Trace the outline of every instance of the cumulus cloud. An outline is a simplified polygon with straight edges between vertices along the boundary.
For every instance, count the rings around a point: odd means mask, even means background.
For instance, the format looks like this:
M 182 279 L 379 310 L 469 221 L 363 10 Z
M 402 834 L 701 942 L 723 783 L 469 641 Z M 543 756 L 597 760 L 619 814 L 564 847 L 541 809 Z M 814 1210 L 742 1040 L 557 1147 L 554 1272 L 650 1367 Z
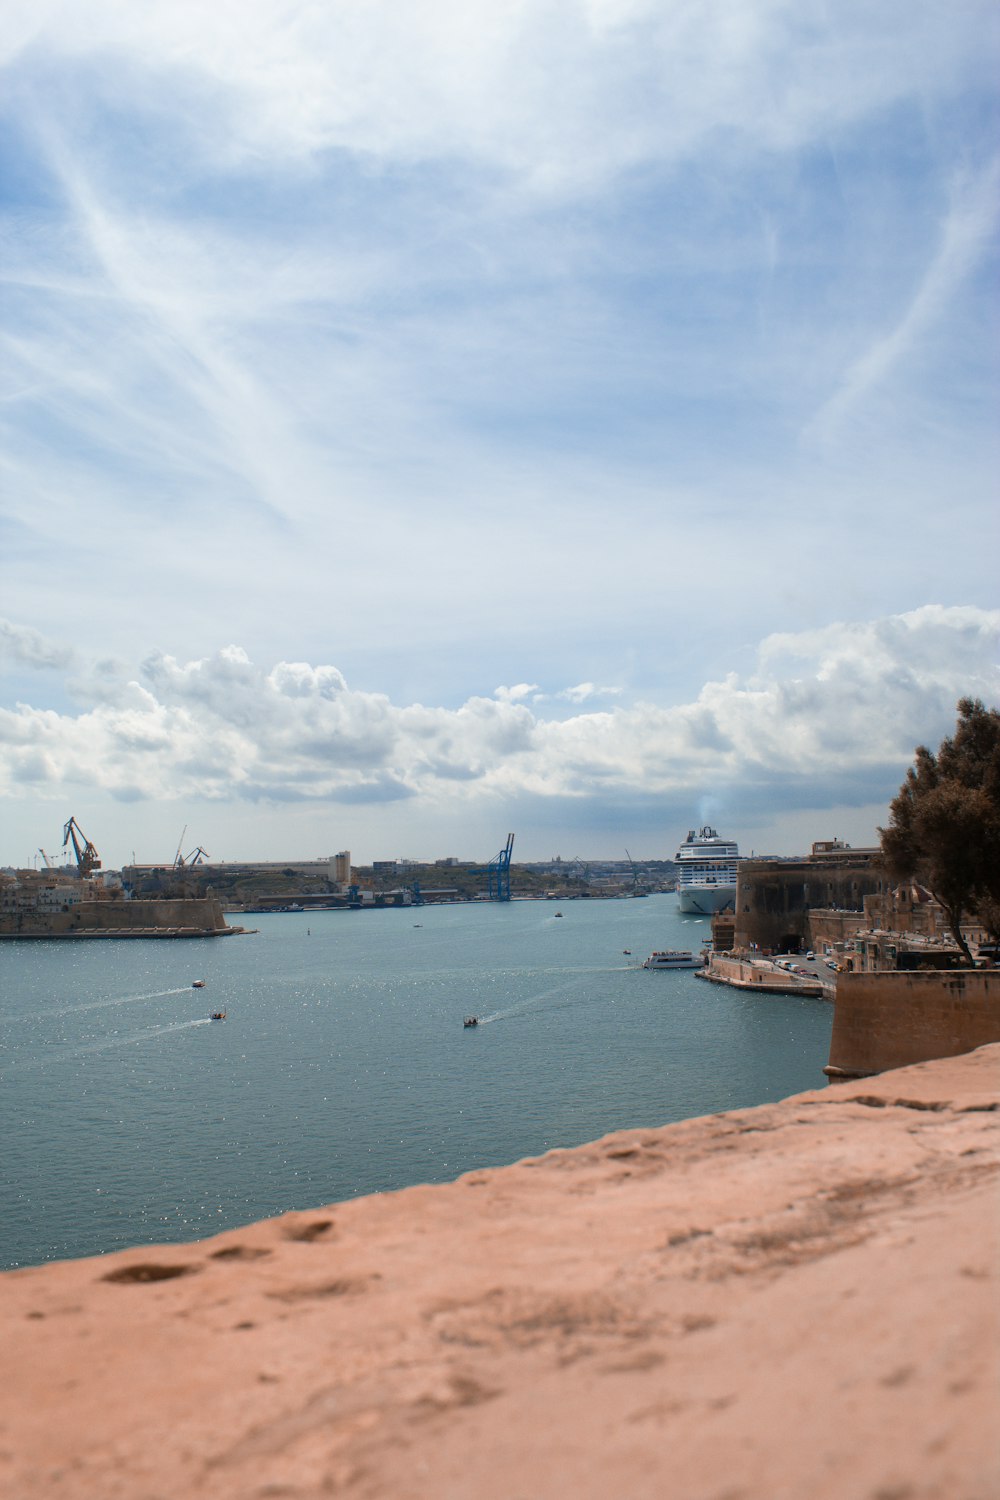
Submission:
M 0 650 L 23 702 L 0 716 L 0 784 L 9 796 L 205 797 L 237 808 L 370 802 L 410 815 L 533 797 L 535 808 L 651 806 L 672 792 L 691 808 L 705 789 L 842 786 L 844 798 L 867 793 L 922 740 L 946 731 L 959 693 L 991 690 L 981 614 L 913 609 L 932 596 L 990 605 L 995 362 L 982 301 L 996 181 L 984 119 L 994 94 L 996 10 L 988 1 L 914 7 L 903 0 L 480 0 L 328 0 L 6 0 L 0 55 L 5 160 L 16 162 L 3 213 L 3 610 Z M 870 623 L 806 630 L 841 609 Z M 53 670 L 75 711 L 54 711 Z M 22 684 L 45 668 L 45 697 Z
M 0 663 L 4 660 L 30 668 L 55 669 L 68 667 L 73 661 L 74 653 L 71 647 L 56 645 L 48 641 L 36 630 L 29 627 L 15 625 L 8 620 L 0 618 Z
M 596 697 L 611 697 L 620 695 L 621 689 L 616 687 L 596 685 L 592 682 L 586 681 L 563 689 L 557 693 L 556 697 L 574 704 L 580 704 Z
M 157 654 L 109 700 L 106 690 L 90 708 L 74 716 L 24 705 L 0 712 L 0 788 L 6 797 L 22 797 L 27 786 L 52 797 L 82 787 L 117 797 L 179 798 L 278 803 L 293 801 L 377 802 L 419 799 L 432 808 L 463 799 L 530 797 L 579 801 L 689 794 L 692 802 L 716 786 L 766 788 L 779 802 L 781 783 L 835 783 L 842 800 L 852 787 L 868 801 L 873 780 L 886 773 L 890 792 L 918 742 L 935 741 L 952 726 L 957 698 L 968 693 L 994 702 L 1000 695 L 997 658 L 1000 611 L 928 606 L 905 615 L 767 638 L 759 648 L 753 673 L 706 683 L 694 701 L 667 707 L 646 701 L 549 720 L 522 700 L 535 686 L 523 684 L 491 697 L 472 697 L 456 709 L 394 704 L 386 695 L 352 689 L 335 667 L 283 662 L 266 669 L 234 645 L 190 663 Z

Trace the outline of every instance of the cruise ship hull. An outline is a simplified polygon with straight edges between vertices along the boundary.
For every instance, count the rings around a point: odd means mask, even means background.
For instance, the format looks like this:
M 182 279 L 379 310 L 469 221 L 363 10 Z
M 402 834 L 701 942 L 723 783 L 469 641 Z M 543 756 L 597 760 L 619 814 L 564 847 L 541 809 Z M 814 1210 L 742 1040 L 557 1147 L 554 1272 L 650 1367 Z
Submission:
M 678 891 L 680 913 L 707 916 L 735 903 L 736 889 L 735 884 L 713 884 L 704 886 L 688 885 Z

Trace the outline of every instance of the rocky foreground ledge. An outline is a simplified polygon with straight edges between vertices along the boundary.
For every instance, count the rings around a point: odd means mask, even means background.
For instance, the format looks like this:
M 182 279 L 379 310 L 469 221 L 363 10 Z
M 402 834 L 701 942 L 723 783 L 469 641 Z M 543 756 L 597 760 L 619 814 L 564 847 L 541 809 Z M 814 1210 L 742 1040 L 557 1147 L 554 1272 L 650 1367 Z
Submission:
M 805 1500 L 992 1500 L 1000 1491 L 998 1045 L 966 1055 L 797 1096 L 772 1106 L 624 1133 L 438 1187 L 421 1187 L 264 1222 L 205 1241 L 11 1272 L 2 1276 L 0 1490 L 18 1499 L 154 1500 L 349 1496 L 431 1500 Z

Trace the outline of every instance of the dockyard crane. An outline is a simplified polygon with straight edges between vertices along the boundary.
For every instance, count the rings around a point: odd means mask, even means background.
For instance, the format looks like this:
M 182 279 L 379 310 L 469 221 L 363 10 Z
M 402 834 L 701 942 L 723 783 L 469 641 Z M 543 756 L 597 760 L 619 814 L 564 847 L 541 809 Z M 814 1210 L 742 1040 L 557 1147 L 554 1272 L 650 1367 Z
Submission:
M 510 902 L 510 864 L 515 834 L 509 833 L 505 846 L 484 869 L 472 869 L 471 874 L 488 874 L 488 900 Z
M 487 866 L 489 899 L 506 902 L 510 902 L 510 866 L 514 837 L 514 833 L 509 833 L 505 847 Z
M 196 865 L 203 861 L 211 858 L 210 854 L 199 845 L 195 850 L 189 852 L 185 859 L 180 860 L 180 864 L 184 865 L 188 867 Z
M 188 825 L 184 825 L 178 844 L 173 863 L 173 868 L 176 869 L 183 867 L 185 862 L 182 853 L 182 847 Z
M 72 815 L 64 827 L 63 850 L 72 842 L 74 853 L 81 878 L 87 878 L 96 870 L 100 870 L 102 862 L 93 844 L 83 832 Z

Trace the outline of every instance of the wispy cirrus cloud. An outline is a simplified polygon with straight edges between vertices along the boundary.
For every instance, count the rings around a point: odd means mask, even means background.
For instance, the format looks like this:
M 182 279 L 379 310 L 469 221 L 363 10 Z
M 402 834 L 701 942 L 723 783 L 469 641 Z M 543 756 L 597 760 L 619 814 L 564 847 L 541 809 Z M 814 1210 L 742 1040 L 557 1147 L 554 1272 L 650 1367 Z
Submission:
M 53 672 L 32 692 L 32 649 L 6 650 L 12 786 L 90 787 L 95 797 L 255 799 L 255 806 L 395 806 L 405 826 L 513 796 L 581 810 L 691 796 L 701 773 L 743 786 L 843 776 L 819 744 L 855 744 L 850 690 L 868 705 L 900 675 L 899 704 L 935 712 L 959 629 L 863 623 L 916 620 L 932 598 L 988 611 L 994 600 L 995 352 L 988 335 L 997 19 L 994 7 L 727 0 L 548 0 L 308 5 L 297 0 L 8 1 L 0 50 L 0 244 L 5 306 L 0 394 L 3 611 L 41 637 L 75 642 L 62 699 Z M 783 639 L 805 654 L 801 684 L 778 666 Z M 923 699 L 918 649 L 942 665 Z M 865 680 L 860 642 L 886 669 Z
M 140 8 L 113 0 L 97 0 L 83 10 L 71 0 L 12 1 L 7 10 L 7 62 L 38 54 L 94 68 L 111 96 L 148 109 L 169 98 L 176 114 L 215 102 L 215 130 L 192 138 L 192 147 L 225 164 L 346 150 L 381 160 L 472 159 L 525 175 L 540 189 L 590 181 L 650 159 L 678 161 L 724 130 L 768 150 L 790 150 L 913 94 L 938 88 L 960 67 L 969 67 L 969 35 L 990 36 L 992 12 L 988 5 L 906 7 L 895 1 L 842 7 L 835 20 L 819 0 L 765 0 L 749 9 L 741 0 L 706 0 L 698 6 L 664 5 L 658 0 L 565 0 L 550 5 L 489 0 L 466 12 L 443 0 L 414 7 L 401 0 L 291 7 L 282 0 L 220 0 L 208 9 L 194 0 L 157 0 Z
M 940 242 L 904 312 L 892 327 L 877 336 L 845 372 L 840 385 L 807 426 L 806 436 L 829 441 L 856 410 L 909 360 L 919 359 L 919 347 L 941 319 L 946 318 L 963 286 L 993 250 L 995 232 L 1000 213 L 1000 157 L 995 157 L 981 172 L 965 173 L 954 189 L 953 197 L 940 231 Z

